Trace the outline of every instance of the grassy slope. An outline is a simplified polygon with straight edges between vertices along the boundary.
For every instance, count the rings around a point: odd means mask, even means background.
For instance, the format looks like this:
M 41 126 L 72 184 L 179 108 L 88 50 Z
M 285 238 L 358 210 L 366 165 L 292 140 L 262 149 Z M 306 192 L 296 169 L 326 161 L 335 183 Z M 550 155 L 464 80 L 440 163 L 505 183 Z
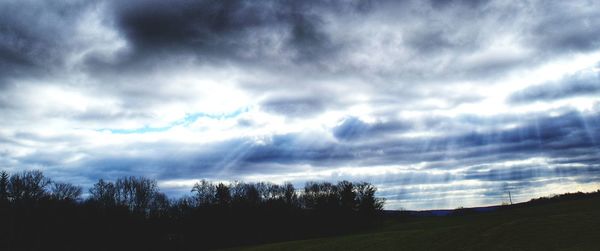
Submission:
M 335 237 L 278 243 L 235 249 L 233 250 L 425 250 L 429 251 L 436 250 L 600 250 L 600 199 L 596 197 L 569 201 L 563 201 L 523 208 L 514 208 L 500 211 L 461 216 L 433 217 L 425 217 L 406 220 L 390 220 L 382 227 L 367 233 Z

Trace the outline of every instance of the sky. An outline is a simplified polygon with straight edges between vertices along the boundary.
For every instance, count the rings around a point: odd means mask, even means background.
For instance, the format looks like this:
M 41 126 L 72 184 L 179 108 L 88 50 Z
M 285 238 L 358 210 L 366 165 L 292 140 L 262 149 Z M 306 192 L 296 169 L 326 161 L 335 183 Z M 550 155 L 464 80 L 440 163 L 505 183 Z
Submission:
M 157 180 L 161 190 L 174 197 L 186 195 L 197 180 L 292 183 L 301 188 L 306 181 L 368 181 L 378 186 L 378 195 L 386 199 L 386 209 L 427 209 L 493 205 L 509 201 L 509 190 L 515 203 L 559 193 L 600 190 L 600 5 L 594 1 L 493 1 L 473 0 L 441 1 L 329 0 L 281 1 L 202 0 L 60 1 L 4 0 L 0 2 L 0 169 L 11 173 L 35 169 L 58 181 L 75 183 L 88 188 L 100 178 L 111 180 L 124 176 L 145 176 Z

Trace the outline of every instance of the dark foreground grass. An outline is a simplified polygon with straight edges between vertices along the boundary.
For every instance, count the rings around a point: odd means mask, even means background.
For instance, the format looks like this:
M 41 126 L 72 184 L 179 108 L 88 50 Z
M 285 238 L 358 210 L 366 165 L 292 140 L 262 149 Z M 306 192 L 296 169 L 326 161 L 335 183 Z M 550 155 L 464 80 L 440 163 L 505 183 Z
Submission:
M 600 196 L 563 201 L 552 201 L 545 204 L 501 209 L 491 212 L 452 216 L 399 218 L 389 218 L 383 226 L 365 233 L 334 237 L 277 243 L 233 249 L 230 250 L 425 250 L 429 251 L 438 250 L 600 250 Z

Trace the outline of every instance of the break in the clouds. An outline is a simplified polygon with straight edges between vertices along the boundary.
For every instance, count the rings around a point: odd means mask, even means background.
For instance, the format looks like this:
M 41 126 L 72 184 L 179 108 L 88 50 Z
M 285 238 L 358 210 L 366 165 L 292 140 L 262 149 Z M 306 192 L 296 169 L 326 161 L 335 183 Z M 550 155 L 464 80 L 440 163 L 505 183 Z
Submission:
M 0 168 L 13 172 L 28 169 L 40 169 L 55 179 L 89 186 L 99 178 L 110 179 L 125 175 L 142 175 L 157 179 L 162 189 L 173 195 L 186 194 L 197 179 L 290 182 L 300 186 L 307 180 L 367 180 L 377 185 L 389 208 L 420 209 L 498 204 L 506 200 L 508 190 L 520 201 L 554 193 L 594 190 L 600 188 L 600 7 L 593 1 L 383 1 L 370 0 L 324 1 L 108 1 L 7 1 L 0 4 Z

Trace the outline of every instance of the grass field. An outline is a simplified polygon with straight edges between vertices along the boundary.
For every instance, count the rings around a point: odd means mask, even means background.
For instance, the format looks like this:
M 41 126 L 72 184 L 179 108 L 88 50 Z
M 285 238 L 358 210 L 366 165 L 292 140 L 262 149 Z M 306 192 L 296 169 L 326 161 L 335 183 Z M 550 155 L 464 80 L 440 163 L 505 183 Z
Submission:
M 438 250 L 600 250 L 600 197 L 594 197 L 563 201 L 553 201 L 546 204 L 511 208 L 488 212 L 465 215 L 429 217 L 395 218 L 391 216 L 382 226 L 364 233 L 334 237 L 277 243 L 231 249 L 229 250 L 425 250 L 429 251 Z

